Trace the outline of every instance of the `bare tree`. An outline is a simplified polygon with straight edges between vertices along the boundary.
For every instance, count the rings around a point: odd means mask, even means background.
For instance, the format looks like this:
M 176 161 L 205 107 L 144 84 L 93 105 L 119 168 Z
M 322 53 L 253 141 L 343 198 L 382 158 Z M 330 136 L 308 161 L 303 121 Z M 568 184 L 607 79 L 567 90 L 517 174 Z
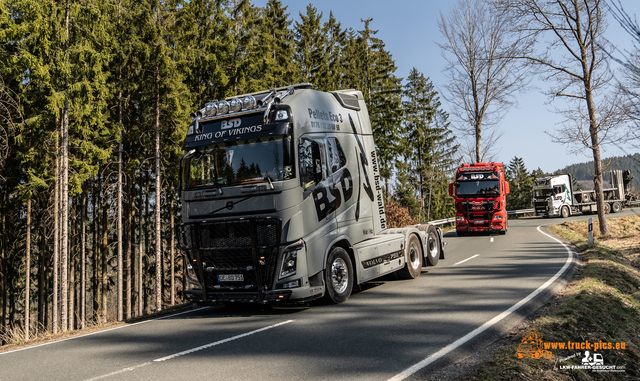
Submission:
M 596 194 L 600 231 L 601 235 L 609 235 L 609 230 L 605 215 L 605 205 L 603 191 L 601 148 L 603 144 L 614 142 L 620 138 L 616 128 L 621 125 L 623 118 L 616 104 L 620 101 L 619 92 L 612 92 L 611 80 L 613 75 L 608 65 L 608 45 L 604 37 L 607 7 L 604 0 L 498 0 L 499 7 L 510 15 L 514 21 L 516 30 L 526 31 L 527 37 L 541 47 L 521 57 L 541 68 L 542 78 L 552 85 L 547 93 L 551 100 L 564 99 L 567 103 L 566 109 L 558 110 L 565 118 L 565 122 L 552 136 L 557 142 L 573 146 L 575 151 L 592 150 L 594 162 L 594 186 Z
M 460 123 L 456 128 L 463 134 L 474 138 L 475 142 L 474 154 L 476 162 L 483 162 L 490 147 L 503 135 L 494 129 L 511 106 L 515 104 L 515 94 L 523 89 L 528 82 L 526 75 L 526 67 L 523 62 L 512 58 L 522 54 L 522 49 L 526 48 L 512 35 L 508 33 L 504 16 L 492 9 L 485 0 L 459 0 L 446 17 L 441 13 L 438 22 L 439 29 L 447 41 L 439 45 L 448 64 L 445 70 L 451 82 L 444 86 L 447 91 L 442 95 L 448 102 L 456 106 L 452 108 L 451 113 Z M 483 142 L 483 133 L 487 134 Z
M 612 56 L 613 59 L 623 67 L 623 81 L 621 85 L 626 102 L 623 106 L 626 116 L 635 123 L 636 129 L 629 129 L 629 133 L 636 139 L 640 139 L 640 130 L 637 125 L 640 120 L 640 25 L 635 17 L 632 18 L 626 11 L 619 0 L 609 0 L 609 8 L 614 18 L 630 36 L 634 47 L 631 52 L 616 50 Z

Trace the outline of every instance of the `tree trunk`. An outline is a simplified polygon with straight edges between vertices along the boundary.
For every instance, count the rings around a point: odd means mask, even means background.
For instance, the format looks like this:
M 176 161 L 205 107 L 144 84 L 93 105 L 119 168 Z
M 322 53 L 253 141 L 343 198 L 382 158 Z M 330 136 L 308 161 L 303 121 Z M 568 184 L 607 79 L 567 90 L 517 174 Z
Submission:
M 81 197 L 81 223 L 80 246 L 80 291 L 79 295 L 80 319 L 80 329 L 84 329 L 86 326 L 86 220 L 87 198 L 84 192 Z
M 159 91 L 160 77 L 158 63 L 156 65 L 156 75 L 155 124 L 155 197 L 155 257 L 156 267 L 155 271 L 156 285 L 156 311 L 161 311 L 162 307 L 162 248 L 161 225 L 161 179 L 160 130 L 160 96 Z
M 68 321 L 69 331 L 73 331 L 75 328 L 75 307 L 76 285 L 76 264 L 75 257 L 72 253 L 74 252 L 74 246 L 72 243 L 69 248 L 69 272 L 68 270 L 69 278 L 69 294 Z M 69 235 L 71 239 L 71 237 L 77 238 L 77 230 L 76 217 L 77 207 L 73 207 L 71 215 L 71 225 L 69 225 L 73 227 L 73 233 Z M 77 203 L 77 200 L 74 201 Z
M 106 322 L 108 309 L 107 307 L 108 285 L 108 205 L 105 199 L 102 205 L 102 229 L 101 258 L 101 314 L 101 322 Z
M 119 125 L 121 130 L 120 135 L 120 141 L 118 145 L 118 174 L 117 207 L 117 321 L 123 321 L 123 247 L 122 208 L 122 139 L 122 119 L 121 92 L 119 95 Z
M 30 231 L 31 225 L 31 201 L 30 197 L 27 201 L 27 213 L 26 217 L 27 221 L 26 230 L 26 254 L 25 277 L 25 296 L 24 311 L 25 309 L 24 318 L 24 325 L 25 341 L 28 341 L 30 338 L 30 280 L 31 258 L 31 235 Z
M 170 207 L 170 235 L 171 239 L 170 250 L 170 299 L 171 306 L 175 305 L 175 239 L 174 212 L 173 187 L 172 187 Z
M 99 280 L 100 258 L 100 246 L 98 242 L 98 235 L 100 226 L 99 209 L 100 188 L 98 185 L 98 181 L 96 178 L 96 182 L 94 185 L 92 214 L 93 218 L 92 224 L 93 228 L 92 234 L 93 236 L 92 244 L 93 254 L 93 268 L 92 266 L 93 274 L 92 280 L 93 290 L 93 313 L 95 322 L 100 322 L 100 301 L 101 297 Z
M 57 334 L 59 325 L 58 302 L 59 278 L 58 280 L 59 262 L 59 256 L 60 252 L 59 245 L 60 209 L 60 160 L 59 156 L 60 151 L 58 138 L 56 140 L 56 156 L 55 175 L 54 188 L 55 186 L 54 197 L 54 206 L 53 210 L 54 216 L 53 252 L 53 287 L 52 324 L 52 331 L 54 335 Z
M 68 308 L 68 237 L 69 203 L 68 196 L 69 160 L 68 156 L 69 152 L 69 133 L 68 129 L 69 117 L 69 103 L 68 90 L 65 90 L 65 102 L 62 119 L 62 158 L 61 203 L 61 239 L 60 246 L 61 254 L 60 258 L 61 266 L 60 273 L 61 271 L 61 327 L 63 332 L 66 332 L 68 327 L 68 318 L 67 314 Z M 67 0 L 65 14 L 66 38 L 66 53 L 69 49 L 69 17 L 70 15 L 69 0 Z M 66 80 L 66 86 L 68 89 L 68 77 Z
M 6 309 L 7 287 L 7 276 L 2 276 L 0 280 L 0 329 L 4 329 L 6 325 Z M 6 238 L 3 234 L 0 238 L 0 274 L 7 274 L 6 263 Z M 0 208 L 2 208 L 2 213 L 0 213 L 2 220 L 2 232 L 6 231 L 6 217 L 7 195 L 6 190 L 3 194 L 3 203 Z M 5 342 L 4 339 L 0 339 L 0 344 L 4 346 Z
M 45 318 L 45 312 L 48 307 L 45 295 L 49 294 L 45 291 L 48 289 L 45 275 L 47 271 L 46 255 L 47 251 L 45 228 L 41 222 L 41 216 L 39 216 L 40 221 L 39 224 L 39 234 L 38 267 L 38 322 L 41 327 L 47 327 L 48 323 Z
M 475 128 L 476 132 L 476 163 L 479 163 L 483 161 L 482 158 L 482 152 L 481 139 L 482 137 L 481 122 L 477 120 Z
M 133 206 L 132 181 L 129 181 L 127 185 L 127 201 L 127 222 L 125 230 L 126 232 L 126 240 L 127 244 L 126 249 L 126 275 L 125 279 L 126 299 L 126 313 L 125 315 L 126 319 L 130 319 L 132 312 L 132 243 L 134 236 L 133 216 L 134 210 Z

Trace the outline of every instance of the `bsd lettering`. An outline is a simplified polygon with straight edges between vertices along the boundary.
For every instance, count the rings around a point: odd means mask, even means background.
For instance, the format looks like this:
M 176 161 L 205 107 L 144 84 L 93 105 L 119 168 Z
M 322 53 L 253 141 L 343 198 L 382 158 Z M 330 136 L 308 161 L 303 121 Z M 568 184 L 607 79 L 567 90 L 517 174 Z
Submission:
M 226 121 L 224 119 L 221 123 L 221 129 L 227 129 L 235 127 L 239 127 L 241 124 L 241 119 L 233 119 Z
M 329 214 L 335 211 L 341 206 L 342 200 L 341 193 L 336 185 L 340 184 L 345 202 L 349 200 L 353 194 L 353 181 L 350 173 L 347 168 L 343 168 L 342 170 L 334 174 L 326 180 L 316 186 L 312 193 L 318 218 L 318 221 L 325 219 Z M 334 198 L 331 202 L 328 197 L 329 193 Z

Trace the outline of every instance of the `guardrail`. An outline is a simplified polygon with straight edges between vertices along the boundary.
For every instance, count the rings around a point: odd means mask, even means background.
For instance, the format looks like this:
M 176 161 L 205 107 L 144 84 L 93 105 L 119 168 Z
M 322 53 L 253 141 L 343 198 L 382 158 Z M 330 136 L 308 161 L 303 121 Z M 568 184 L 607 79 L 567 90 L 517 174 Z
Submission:
M 454 223 L 455 221 L 455 217 L 445 219 L 428 222 L 429 224 L 436 225 L 441 225 L 445 224 Z M 522 214 L 533 213 L 536 211 L 533 209 L 525 209 L 523 210 L 507 211 L 508 215 L 513 215 Z
M 452 223 L 456 222 L 455 221 L 455 217 L 451 218 L 427 222 L 428 224 L 437 225 L 442 225 Z M 535 213 L 535 209 L 522 209 L 524 210 L 507 211 L 508 216 L 509 215 L 513 215 L 522 214 Z M 628 203 L 632 206 L 640 206 L 640 201 L 631 201 Z

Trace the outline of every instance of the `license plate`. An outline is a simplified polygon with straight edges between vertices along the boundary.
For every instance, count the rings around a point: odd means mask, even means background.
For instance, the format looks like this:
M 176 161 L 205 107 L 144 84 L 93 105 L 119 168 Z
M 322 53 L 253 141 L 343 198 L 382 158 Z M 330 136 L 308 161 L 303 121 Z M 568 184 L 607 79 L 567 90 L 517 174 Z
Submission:
M 483 224 L 484 222 L 484 220 L 474 220 L 474 223 L 477 224 Z
M 218 281 L 223 282 L 237 282 L 244 281 L 244 279 L 243 274 L 222 274 L 218 275 Z

